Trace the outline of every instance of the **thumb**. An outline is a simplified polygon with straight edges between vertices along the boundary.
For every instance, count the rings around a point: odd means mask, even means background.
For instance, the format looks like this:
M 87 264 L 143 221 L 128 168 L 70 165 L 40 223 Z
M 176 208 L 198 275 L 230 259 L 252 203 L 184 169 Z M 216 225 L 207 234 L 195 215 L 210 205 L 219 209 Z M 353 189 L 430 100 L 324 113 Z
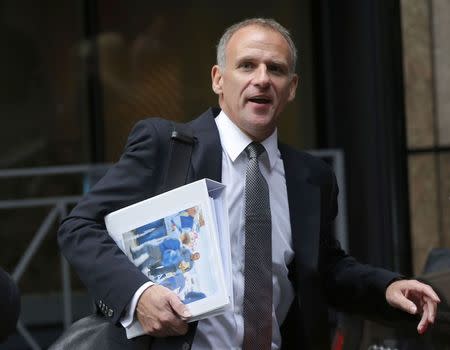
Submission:
M 171 295 L 169 299 L 169 303 L 172 308 L 175 312 L 177 314 L 183 319 L 187 319 L 191 317 L 192 316 L 190 312 L 186 306 L 181 302 L 177 295 L 173 294 L 174 295 Z

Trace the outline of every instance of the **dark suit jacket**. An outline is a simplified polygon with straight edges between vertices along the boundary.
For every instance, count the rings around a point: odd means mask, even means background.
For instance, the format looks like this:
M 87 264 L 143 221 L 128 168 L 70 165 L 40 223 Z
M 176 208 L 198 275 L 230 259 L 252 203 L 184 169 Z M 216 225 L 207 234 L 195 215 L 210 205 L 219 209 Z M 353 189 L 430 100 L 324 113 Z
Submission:
M 13 333 L 16 327 L 17 321 L 19 316 L 20 308 L 20 297 L 18 289 L 16 285 L 10 276 L 0 267 L 0 343 Z
M 331 233 L 332 224 L 337 212 L 337 197 L 338 191 L 334 174 L 324 162 L 305 153 L 298 152 L 280 143 L 279 148 L 284 161 L 295 259 L 290 267 L 290 277 L 299 298 L 293 304 L 288 319 L 283 326 L 283 347 L 314 349 L 329 348 L 327 316 L 327 303 L 347 309 L 356 308 L 360 311 L 371 312 L 384 305 L 384 292 L 387 284 L 398 275 L 389 272 L 360 264 L 343 252 Z M 107 234 L 103 221 L 105 215 L 115 210 L 155 195 L 161 192 L 168 164 L 171 124 L 164 119 L 151 118 L 137 123 L 129 137 L 125 151 L 120 160 L 78 205 L 63 222 L 59 231 L 59 243 L 64 254 L 75 269 L 95 300 L 99 308 L 113 323 L 117 323 L 133 294 L 147 279 L 126 257 Z M 188 181 L 206 178 L 221 181 L 222 151 L 218 132 L 214 120 L 219 111 L 212 108 L 188 124 L 196 139 L 189 172 Z

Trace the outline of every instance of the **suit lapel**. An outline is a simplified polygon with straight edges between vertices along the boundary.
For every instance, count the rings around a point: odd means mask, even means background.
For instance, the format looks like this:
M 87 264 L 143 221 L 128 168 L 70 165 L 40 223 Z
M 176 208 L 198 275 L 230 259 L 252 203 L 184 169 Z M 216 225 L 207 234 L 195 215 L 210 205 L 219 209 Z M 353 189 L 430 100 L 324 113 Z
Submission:
M 291 150 L 284 145 L 280 145 L 280 150 L 283 159 L 285 170 L 292 235 L 293 245 L 295 253 L 296 267 L 300 272 L 312 271 L 317 269 L 319 246 L 320 216 L 320 188 L 310 183 L 310 168 L 303 165 L 301 159 Z
M 214 109 L 209 109 L 198 118 L 189 123 L 196 140 L 192 156 L 192 171 L 189 177 L 189 182 L 204 178 L 209 178 L 216 181 L 221 181 L 222 163 L 222 151 L 219 133 L 214 119 L 220 110 Z
M 318 275 L 319 242 L 320 236 L 321 195 L 319 186 L 315 185 L 310 181 L 313 175 L 309 167 L 305 165 L 301 156 L 296 152 L 280 143 L 279 148 L 284 162 L 293 244 L 295 255 L 295 280 L 300 298 L 301 317 L 306 337 L 306 343 L 312 344 L 317 343 L 317 334 L 327 328 L 326 319 L 326 309 L 322 311 L 321 298 L 317 293 L 320 289 Z M 220 138 L 214 118 L 221 110 L 210 109 L 189 124 L 196 139 L 192 155 L 191 167 L 188 177 L 188 183 L 205 177 L 221 182 L 222 162 L 222 150 Z M 171 348 L 177 348 L 185 345 L 192 344 L 196 327 L 196 323 L 187 337 L 172 337 L 177 344 Z M 317 315 L 313 314 L 316 308 Z M 314 345 L 309 348 L 313 349 Z
M 319 186 L 314 184 L 314 174 L 299 154 L 280 144 L 280 150 L 284 161 L 292 235 L 293 245 L 295 253 L 294 282 L 299 298 L 300 318 L 301 326 L 304 331 L 304 349 L 329 349 L 329 339 L 325 331 L 328 327 L 328 312 L 326 306 L 326 302 L 322 293 L 322 282 L 318 267 L 318 263 L 320 248 L 321 212 L 321 191 Z
M 284 162 L 293 244 L 296 255 L 296 266 L 302 273 L 316 271 L 318 262 L 320 230 L 320 188 L 309 181 L 311 177 L 310 168 L 304 165 L 302 159 L 295 151 L 280 143 L 279 147 Z M 196 140 L 192 157 L 192 167 L 189 177 L 189 182 L 204 178 L 209 178 L 216 181 L 221 181 L 222 161 L 222 150 L 218 131 L 214 118 L 221 111 L 217 109 L 209 109 L 198 118 L 189 123 Z

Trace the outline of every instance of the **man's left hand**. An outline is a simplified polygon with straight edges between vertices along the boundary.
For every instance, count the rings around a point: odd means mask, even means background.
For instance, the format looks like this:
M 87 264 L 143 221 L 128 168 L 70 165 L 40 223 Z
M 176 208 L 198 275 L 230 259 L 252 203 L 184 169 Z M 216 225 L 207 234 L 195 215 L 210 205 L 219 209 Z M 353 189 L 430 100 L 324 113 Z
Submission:
M 394 307 L 405 311 L 411 314 L 415 314 L 420 313 L 422 316 L 417 328 L 418 334 L 423 334 L 427 329 L 429 325 L 434 323 L 437 307 L 437 305 L 440 301 L 439 297 L 429 285 L 420 282 L 416 280 L 398 280 L 390 284 L 386 290 L 386 299 L 389 304 Z

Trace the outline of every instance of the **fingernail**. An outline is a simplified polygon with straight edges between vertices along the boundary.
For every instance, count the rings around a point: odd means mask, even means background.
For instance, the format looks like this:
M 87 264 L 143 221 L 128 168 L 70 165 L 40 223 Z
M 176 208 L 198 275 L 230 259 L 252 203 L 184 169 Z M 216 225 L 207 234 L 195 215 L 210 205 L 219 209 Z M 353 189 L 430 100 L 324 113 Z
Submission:
M 191 315 L 189 311 L 187 310 L 186 309 L 183 313 L 183 317 L 184 317 L 188 318 L 192 316 Z
M 415 306 L 411 306 L 410 311 L 410 312 L 414 314 L 415 312 L 416 314 L 417 308 L 416 306 Z

